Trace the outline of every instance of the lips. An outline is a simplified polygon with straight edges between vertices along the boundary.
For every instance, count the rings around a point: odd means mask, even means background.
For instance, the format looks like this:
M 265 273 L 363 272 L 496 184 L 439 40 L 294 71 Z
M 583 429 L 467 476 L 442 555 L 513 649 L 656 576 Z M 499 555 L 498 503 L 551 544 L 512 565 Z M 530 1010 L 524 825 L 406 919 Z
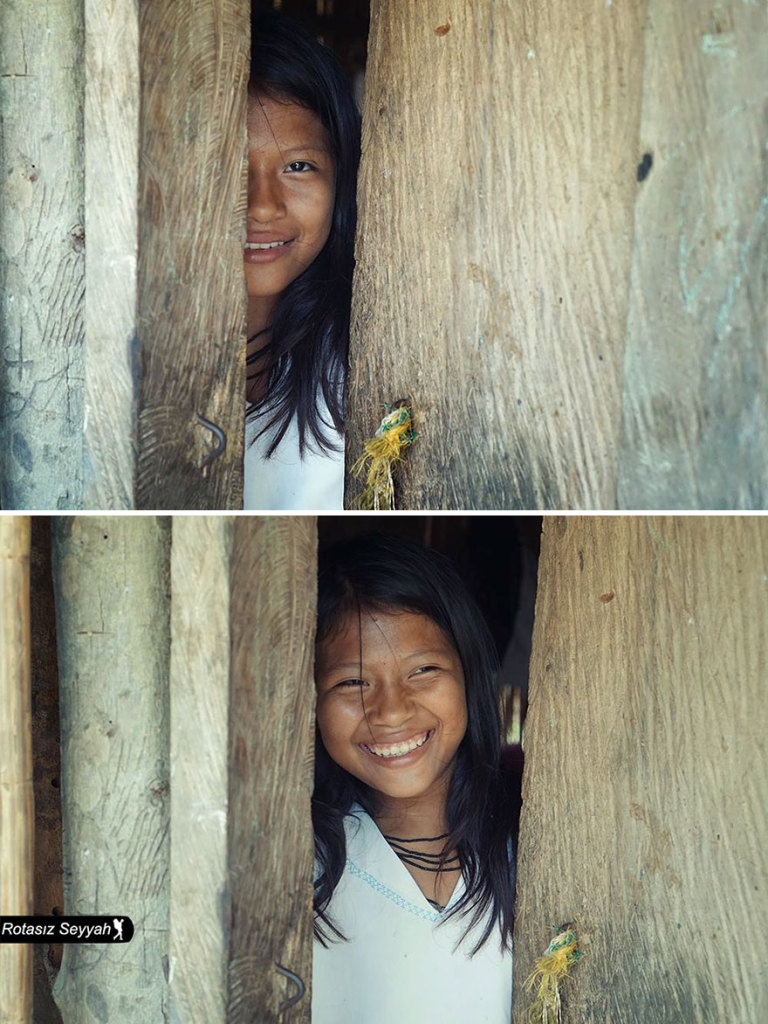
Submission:
M 260 238 L 249 237 L 245 244 L 243 255 L 244 262 L 257 264 L 268 263 L 278 260 L 290 251 L 296 238 L 278 238 L 266 236 Z
M 404 756 L 418 750 L 428 741 L 432 734 L 432 729 L 418 734 L 406 740 L 390 744 L 359 744 L 363 749 L 382 760 L 390 760 Z

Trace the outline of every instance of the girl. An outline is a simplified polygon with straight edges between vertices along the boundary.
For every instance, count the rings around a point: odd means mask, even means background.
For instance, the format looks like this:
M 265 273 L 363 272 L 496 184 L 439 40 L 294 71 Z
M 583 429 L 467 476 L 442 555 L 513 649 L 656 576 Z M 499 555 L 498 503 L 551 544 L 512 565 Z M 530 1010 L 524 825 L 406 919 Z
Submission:
M 500 770 L 500 726 L 494 680 L 495 650 L 486 625 L 453 566 L 443 556 L 401 538 L 369 537 L 339 545 L 320 560 L 316 664 L 317 708 L 316 774 L 313 807 L 316 852 L 315 925 L 312 1014 L 316 1024 L 408 1024 L 418 1022 L 507 1024 L 511 1018 L 514 863 L 513 846 L 518 808 L 512 780 Z
M 359 154 L 359 117 L 348 82 L 332 56 L 303 30 L 271 12 L 252 15 L 252 47 L 248 102 L 249 162 L 247 228 L 244 265 L 248 297 L 247 410 L 244 500 L 245 509 L 341 509 L 343 501 L 343 453 L 344 397 L 356 210 L 356 177 Z

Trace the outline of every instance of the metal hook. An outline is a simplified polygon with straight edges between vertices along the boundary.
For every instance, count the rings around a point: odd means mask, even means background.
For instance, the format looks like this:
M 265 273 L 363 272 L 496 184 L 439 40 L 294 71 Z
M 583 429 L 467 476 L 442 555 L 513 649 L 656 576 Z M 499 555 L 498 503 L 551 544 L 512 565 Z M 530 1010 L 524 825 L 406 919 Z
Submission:
M 217 442 L 217 446 L 202 462 L 201 469 L 204 469 L 225 452 L 227 444 L 227 440 L 226 435 L 220 427 L 205 418 L 197 413 L 197 419 L 200 424 L 210 430 L 216 438 Z
M 278 972 L 295 983 L 298 989 L 297 993 L 292 997 L 286 1000 L 280 1005 L 279 1010 L 281 1012 L 299 1002 L 304 995 L 306 990 L 305 984 L 301 977 L 279 964 L 275 963 L 275 967 Z

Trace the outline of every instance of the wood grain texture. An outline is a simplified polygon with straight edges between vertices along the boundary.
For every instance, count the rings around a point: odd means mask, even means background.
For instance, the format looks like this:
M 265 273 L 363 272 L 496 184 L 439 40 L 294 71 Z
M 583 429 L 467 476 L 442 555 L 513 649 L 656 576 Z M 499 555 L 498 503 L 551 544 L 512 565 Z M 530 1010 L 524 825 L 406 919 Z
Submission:
M 582 518 L 545 519 L 531 669 L 530 705 L 525 730 L 526 770 L 523 789 L 515 951 L 515 1023 L 524 1024 L 529 1000 L 521 986 L 558 924 L 576 918 L 588 954 L 565 989 L 564 1024 L 721 1024 L 753 1024 L 768 1017 L 768 972 L 762 943 L 753 940 L 755 925 L 764 916 L 768 857 L 765 667 L 768 662 L 768 522 L 765 518 L 663 517 Z
M 232 654 L 230 721 L 230 819 L 229 828 L 231 928 L 228 1024 L 310 1021 L 311 983 L 313 850 L 310 803 L 313 780 L 314 736 L 314 686 L 313 675 L 316 587 L 316 523 L 314 517 L 249 517 L 236 519 L 233 548 L 231 600 Z M 296 985 L 276 971 L 276 963 L 299 975 L 306 984 L 305 996 L 293 1007 L 280 1012 L 280 1004 L 296 995 Z
M 642 32 L 645 3 L 613 4 L 590 0 L 564 5 L 551 0 L 501 4 L 488 0 L 450 7 L 440 0 L 376 0 L 372 5 L 360 185 L 360 212 L 351 353 L 349 457 L 354 460 L 382 417 L 382 403 L 406 394 L 414 397 L 420 434 L 402 475 L 398 508 L 509 508 L 614 507 L 621 393 L 642 76 Z
M 649 0 L 640 150 L 652 154 L 653 166 L 639 191 L 636 209 L 623 404 L 625 421 L 620 453 L 619 508 L 706 508 L 764 509 L 768 504 L 768 198 L 768 132 L 764 115 L 768 90 L 768 11 L 764 4 L 734 1 L 712 5 L 689 1 Z
M 0 517 L 0 706 L 3 710 L 0 720 L 0 888 L 0 914 L 27 915 L 33 912 L 34 801 L 32 772 L 30 654 L 30 523 L 28 517 Z M 33 946 L 0 944 L 0 1019 L 7 1024 L 29 1024 L 32 1008 L 32 970 Z
M 233 525 L 226 517 L 175 517 L 173 524 L 171 571 L 171 659 L 170 664 L 171 724 L 171 807 L 170 900 L 170 1021 L 177 1024 L 199 1021 L 209 1024 L 224 1024 L 226 1017 L 227 983 L 226 976 L 229 923 L 227 837 L 229 668 L 230 662 L 229 575 Z
M 4 0 L 0 14 L 0 507 L 8 509 L 70 509 L 80 507 L 82 488 L 83 374 L 82 364 L 84 263 L 82 117 L 82 6 L 72 0 Z
M 242 269 L 246 192 L 246 90 L 249 42 L 248 4 L 240 0 L 172 0 L 141 4 L 139 28 L 142 93 L 138 289 L 138 455 L 135 505 L 140 508 L 209 509 L 241 508 L 245 382 L 245 287 Z M 206 464 L 217 445 L 214 434 L 197 420 L 202 415 L 226 434 L 226 453 Z
M 87 245 L 85 311 L 85 469 L 82 504 L 89 509 L 129 509 L 134 507 L 136 421 L 137 293 L 139 140 L 140 83 L 139 78 L 138 12 L 137 0 L 85 0 L 85 218 Z
M 56 522 L 54 560 L 59 644 L 66 914 L 128 914 L 135 926 L 133 941 L 111 947 L 67 944 L 53 994 L 67 1024 L 101 1024 L 118 1021 L 153 1024 L 168 1018 L 169 780 L 168 665 L 169 636 L 168 583 L 170 526 L 152 517 L 74 517 Z

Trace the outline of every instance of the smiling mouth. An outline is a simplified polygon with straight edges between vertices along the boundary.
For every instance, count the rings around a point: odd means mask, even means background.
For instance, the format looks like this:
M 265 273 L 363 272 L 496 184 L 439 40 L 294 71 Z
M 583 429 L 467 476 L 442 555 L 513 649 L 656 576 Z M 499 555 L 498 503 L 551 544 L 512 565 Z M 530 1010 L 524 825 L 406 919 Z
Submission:
M 246 250 L 256 250 L 258 251 L 276 248 L 284 246 L 290 243 L 291 239 L 286 239 L 286 240 L 270 242 L 266 243 L 246 242 L 245 247 Z
M 432 735 L 433 730 L 430 730 L 409 740 L 398 743 L 386 745 L 374 744 L 359 744 L 363 749 L 377 757 L 384 759 L 390 759 L 403 756 L 419 748 L 425 744 Z

